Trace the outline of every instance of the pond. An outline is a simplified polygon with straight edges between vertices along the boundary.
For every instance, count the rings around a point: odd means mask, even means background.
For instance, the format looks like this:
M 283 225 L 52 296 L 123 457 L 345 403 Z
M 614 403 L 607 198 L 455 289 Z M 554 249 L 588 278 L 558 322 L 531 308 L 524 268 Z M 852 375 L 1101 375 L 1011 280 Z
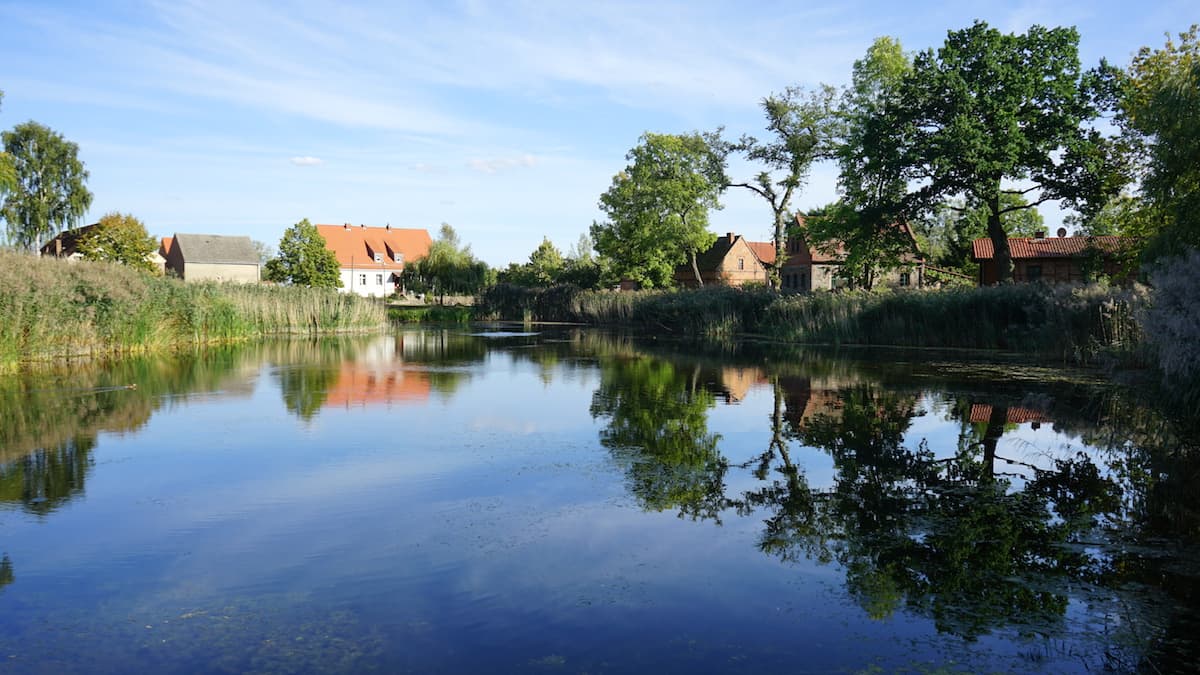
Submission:
M 0 378 L 0 672 L 514 672 L 559 673 L 705 672 L 1174 672 L 1194 668 L 1200 655 L 1200 499 L 1197 443 L 1155 410 L 1092 373 L 901 352 L 832 353 L 756 344 L 704 347 L 586 331 L 411 330 L 366 338 L 270 342 Z

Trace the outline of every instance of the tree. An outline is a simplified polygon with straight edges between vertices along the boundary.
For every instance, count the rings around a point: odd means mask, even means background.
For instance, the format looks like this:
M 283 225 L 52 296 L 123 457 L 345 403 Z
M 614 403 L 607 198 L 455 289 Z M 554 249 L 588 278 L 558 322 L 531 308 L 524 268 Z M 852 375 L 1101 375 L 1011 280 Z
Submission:
M 47 127 L 32 121 L 21 124 L 0 135 L 17 182 L 6 196 L 0 214 L 6 219 L 8 240 L 15 245 L 33 251 L 46 239 L 76 224 L 91 205 L 92 195 L 85 187 L 88 174 L 78 156 L 78 146 Z
M 17 188 L 18 182 L 15 165 L 11 156 L 6 152 L 0 152 L 0 203 L 2 203 L 9 192 Z M 3 99 L 3 91 L 0 89 L 0 103 Z
M 736 145 L 725 148 L 743 151 L 748 159 L 766 166 L 753 180 L 728 185 L 748 189 L 768 202 L 773 212 L 773 238 L 776 248 L 776 262 L 769 275 L 772 285 L 778 286 L 780 269 L 787 257 L 786 244 L 787 230 L 791 217 L 790 204 L 797 190 L 801 188 L 814 162 L 834 157 L 841 121 L 835 103 L 836 89 L 824 84 L 811 93 L 797 87 L 789 87 L 783 93 L 769 96 L 762 101 L 771 138 L 765 142 L 745 134 Z
M 1157 227 L 1145 234 L 1155 237 L 1149 246 L 1152 257 L 1177 254 L 1188 248 L 1200 248 L 1200 37 L 1197 25 L 1193 25 L 1187 32 L 1180 34 L 1178 44 L 1169 38 L 1160 50 L 1141 49 L 1129 68 L 1129 78 L 1122 101 L 1122 122 L 1127 132 L 1142 150 L 1146 160 L 1142 170 L 1142 194 L 1156 213 Z
M 1005 35 L 978 21 L 971 28 L 950 32 L 942 48 L 918 53 L 898 92 L 867 124 L 863 141 L 879 159 L 882 173 L 920 186 L 903 198 L 899 212 L 909 215 L 925 214 L 948 197 L 959 196 L 987 207 L 987 234 L 994 244 L 1001 282 L 1011 278 L 1011 262 L 1003 215 L 1055 199 L 1086 212 L 1100 207 L 1126 180 L 1120 145 L 1090 125 L 1113 102 L 1117 73 L 1103 62 L 1098 69 L 1082 73 L 1078 57 L 1078 33 L 1072 28 L 1047 29 L 1036 25 L 1023 35 Z M 1004 194 L 1030 195 L 1025 205 L 1003 206 Z
M 449 224 L 443 223 L 437 240 L 432 243 L 426 256 L 406 265 L 403 274 L 406 286 L 416 291 L 434 293 L 442 303 L 447 293 L 474 294 L 493 281 L 494 274 L 487 264 L 474 258 L 468 245 L 463 245 L 454 229 Z
M 840 275 L 844 276 L 855 286 L 870 290 L 879 274 L 886 271 L 913 265 L 911 256 L 919 253 L 908 230 L 893 221 L 881 221 L 869 210 L 857 210 L 844 200 L 809 212 L 804 220 L 805 238 L 817 248 L 831 254 L 840 248 L 843 252 Z
M 672 285 L 676 266 L 690 260 L 698 284 L 702 284 L 695 255 L 712 245 L 716 237 L 708 231 L 708 210 L 721 208 L 718 198 L 726 183 L 725 158 L 717 135 L 696 133 L 680 135 L 646 133 L 626 156 L 631 163 L 613 179 L 612 186 L 600 198 L 600 207 L 609 218 L 609 222 L 592 224 L 591 233 L 597 252 L 612 262 L 612 270 L 617 276 L 637 281 L 648 287 Z
M 102 217 L 95 226 L 88 229 L 81 235 L 76 248 L 85 260 L 114 262 L 149 272 L 156 272 L 156 265 L 151 261 L 150 257 L 158 247 L 158 243 L 147 231 L 143 223 L 132 215 L 112 212 Z
M 340 266 L 333 251 L 327 248 L 325 240 L 314 225 L 306 218 L 285 231 L 280 241 L 278 256 L 268 261 L 264 268 L 264 280 L 303 286 L 337 288 L 342 286 L 340 275 Z
M 916 233 L 925 240 L 925 250 L 929 260 L 939 266 L 974 273 L 977 267 L 971 260 L 973 242 L 977 239 L 987 237 L 989 210 L 984 204 L 968 202 L 962 199 L 953 199 L 935 207 L 929 215 L 914 222 Z M 1033 237 L 1044 228 L 1044 219 L 1036 208 L 1028 207 L 1028 203 L 1021 194 L 1001 193 L 1000 200 L 1002 226 L 1008 235 L 1019 237 Z

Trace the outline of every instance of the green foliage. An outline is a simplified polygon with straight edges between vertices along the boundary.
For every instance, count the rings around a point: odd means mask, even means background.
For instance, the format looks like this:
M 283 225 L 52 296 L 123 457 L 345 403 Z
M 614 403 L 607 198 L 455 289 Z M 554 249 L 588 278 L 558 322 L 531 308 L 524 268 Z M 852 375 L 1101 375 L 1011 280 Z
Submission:
M 851 286 L 871 290 L 875 280 L 880 274 L 913 265 L 918 252 L 915 242 L 904 228 L 893 222 L 882 226 L 870 215 L 870 211 L 857 211 L 846 202 L 840 201 L 809 213 L 804 220 L 805 238 L 809 245 L 826 252 L 836 251 L 841 243 L 845 252 L 839 273 L 850 281 Z
M 475 294 L 494 281 L 495 274 L 485 263 L 474 258 L 469 246 L 461 244 L 457 234 L 450 225 L 443 223 L 437 240 L 432 243 L 427 256 L 405 265 L 403 277 L 406 288 L 413 291 L 435 295 L 443 302 L 447 294 Z
M 0 369 L 27 361 L 159 349 L 188 344 L 229 341 L 277 333 L 311 333 L 376 329 L 386 325 L 385 309 L 378 303 L 329 289 L 245 284 L 187 284 L 175 279 L 144 274 L 121 265 L 67 261 L 0 251 Z
M 1148 340 L 1154 348 L 1159 368 L 1167 384 L 1180 393 L 1195 414 L 1200 415 L 1200 251 L 1193 249 L 1183 256 L 1161 259 L 1151 277 L 1155 290 L 1153 302 L 1141 318 Z
M 148 272 L 160 271 L 149 257 L 157 250 L 158 242 L 150 236 L 142 222 L 131 215 L 112 212 L 102 217 L 95 226 L 85 232 L 78 241 L 77 250 L 85 260 L 117 263 Z
M 938 266 L 974 275 L 979 266 L 971 260 L 973 240 L 987 237 L 990 209 L 976 200 L 952 199 L 936 206 L 924 217 L 915 222 L 916 235 L 924 239 L 924 247 L 929 260 Z M 1001 211 L 1001 224 L 1009 237 L 1033 237 L 1044 228 L 1044 219 L 1036 208 L 1031 207 L 1022 195 L 1001 192 L 999 200 Z
M 1153 237 L 1148 250 L 1151 257 L 1178 255 L 1188 248 L 1200 248 L 1200 33 L 1200 27 L 1193 25 L 1188 31 L 1180 34 L 1178 43 L 1169 38 L 1162 49 L 1142 48 L 1132 62 L 1122 104 L 1122 120 L 1128 133 L 1141 148 L 1146 159 L 1142 177 L 1142 192 L 1157 217 L 1147 233 Z
M 724 158 L 716 135 L 696 133 L 680 135 L 645 133 L 626 157 L 631 163 L 613 179 L 612 186 L 600 198 L 600 207 L 610 220 L 592 225 L 591 236 L 600 255 L 611 263 L 610 273 L 617 279 L 632 279 L 647 287 L 673 286 L 675 267 L 691 259 L 694 265 L 695 255 L 711 246 L 716 237 L 707 230 L 709 209 L 720 209 L 718 198 L 727 181 L 724 170 Z
M 7 224 L 7 238 L 12 245 L 29 250 L 36 250 L 41 243 L 63 229 L 74 226 L 91 205 L 92 195 L 85 187 L 88 174 L 78 156 L 78 146 L 47 127 L 32 121 L 21 124 L 1 134 L 9 168 L 2 172 L 15 176 L 15 184 L 11 185 L 0 212 Z
M 837 140 L 842 135 L 842 118 L 836 107 L 836 89 L 827 85 L 822 85 L 811 92 L 798 87 L 789 87 L 779 94 L 772 94 L 761 102 L 767 121 L 768 140 L 761 140 L 747 134 L 727 150 L 741 150 L 750 161 L 766 167 L 751 180 L 729 185 L 750 190 L 768 202 L 773 212 L 773 238 L 776 248 L 776 264 L 769 272 L 772 285 L 779 286 L 779 269 L 787 258 L 786 238 L 791 212 L 790 207 L 792 198 L 803 185 L 814 162 L 834 157 L 838 147 Z
M 389 306 L 388 311 L 389 320 L 395 323 L 442 323 L 467 324 L 475 318 L 475 308 L 470 306 L 452 306 L 430 305 L 428 306 Z
M 904 198 L 899 210 L 912 216 L 930 211 L 947 197 L 959 196 L 988 209 L 988 235 L 993 241 L 1002 281 L 1011 278 L 1011 263 L 1002 215 L 1019 207 L 1001 207 L 1001 195 L 1038 192 L 1029 207 L 1053 199 L 1086 211 L 1097 209 L 1127 181 L 1121 153 L 1122 146 L 1091 126 L 1108 105 L 1117 74 L 1103 63 L 1096 71 L 1081 72 L 1078 56 L 1078 34 L 1074 29 L 1033 27 L 1024 35 L 1003 34 L 979 21 L 970 28 L 950 32 L 939 51 L 928 50 L 917 54 L 900 90 L 866 126 L 863 142 L 882 163 L 884 176 L 922 185 Z M 1031 190 L 1006 188 L 1012 180 L 1034 185 Z
M 264 280 L 317 288 L 341 288 L 340 266 L 333 251 L 327 248 L 325 241 L 315 226 L 306 218 L 285 231 L 280 241 L 278 256 L 267 261 L 264 267 Z

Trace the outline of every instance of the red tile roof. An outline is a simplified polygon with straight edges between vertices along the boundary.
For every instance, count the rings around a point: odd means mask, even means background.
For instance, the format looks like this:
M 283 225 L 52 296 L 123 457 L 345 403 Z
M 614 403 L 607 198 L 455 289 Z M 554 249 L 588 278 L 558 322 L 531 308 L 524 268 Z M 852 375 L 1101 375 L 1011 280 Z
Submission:
M 1041 412 L 1023 407 L 1008 407 L 1006 411 L 1006 423 L 1013 424 L 1020 424 L 1032 422 L 1047 422 L 1051 421 Z M 969 414 L 969 421 L 975 423 L 985 423 L 990 421 L 994 407 L 989 404 L 972 404 Z
M 163 237 L 161 240 L 161 244 L 159 252 L 165 259 L 170 253 L 174 243 L 173 237 Z
M 1076 237 L 1030 238 L 1009 238 L 1008 242 L 1012 259 L 1066 258 L 1081 257 L 1093 249 L 1106 253 L 1118 253 L 1129 243 L 1126 238 L 1115 236 L 1098 236 L 1092 237 L 1078 236 Z M 991 260 L 994 256 L 994 249 L 991 239 L 974 239 L 972 246 L 972 257 L 976 260 Z
M 769 242 L 752 242 L 748 240 L 746 242 L 761 263 L 765 265 L 774 265 L 776 258 L 776 249 L 774 244 Z
M 408 229 L 385 227 L 371 227 L 348 225 L 318 225 L 317 229 L 324 239 L 328 248 L 333 251 L 342 267 L 366 267 L 401 270 L 406 262 L 411 262 L 428 254 L 432 240 L 426 229 Z M 395 253 L 401 253 L 402 262 L 395 262 Z M 381 262 L 376 262 L 375 253 L 380 254 Z

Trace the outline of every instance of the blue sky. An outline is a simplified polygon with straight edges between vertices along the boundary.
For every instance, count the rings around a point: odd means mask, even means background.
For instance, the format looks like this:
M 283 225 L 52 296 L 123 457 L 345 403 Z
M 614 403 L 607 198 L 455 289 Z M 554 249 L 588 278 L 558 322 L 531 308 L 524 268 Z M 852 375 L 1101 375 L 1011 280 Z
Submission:
M 1005 31 L 1023 31 L 1033 24 L 1078 26 L 1085 66 L 1104 58 L 1124 67 L 1140 46 L 1162 46 L 1165 32 L 1177 33 L 1200 19 L 1194 1 L 909 3 L 857 2 L 455 2 L 352 4 L 335 2 L 263 3 L 252 0 L 197 2 L 0 2 L 0 89 L 5 91 L 0 128 L 35 119 L 79 144 L 95 197 L 88 221 L 112 210 L 133 213 L 157 236 L 180 232 L 246 234 L 274 245 L 286 227 L 297 221 L 436 228 L 448 221 L 481 258 L 496 266 L 525 259 L 545 235 L 566 251 L 599 216 L 597 198 L 625 163 L 624 155 L 643 132 L 685 132 L 725 126 L 731 136 L 761 131 L 760 98 L 790 85 L 846 84 L 852 64 L 878 35 L 895 35 L 909 51 L 940 45 L 946 32 L 982 19 Z M 734 191 L 711 219 L 714 232 L 734 231 L 766 241 L 772 216 L 764 202 Z M 819 165 L 794 206 L 814 207 L 836 198 L 836 171 Z M 1057 225 L 1062 214 L 1045 208 L 1048 225 Z M 750 176 L 750 167 L 734 165 L 733 175 Z

